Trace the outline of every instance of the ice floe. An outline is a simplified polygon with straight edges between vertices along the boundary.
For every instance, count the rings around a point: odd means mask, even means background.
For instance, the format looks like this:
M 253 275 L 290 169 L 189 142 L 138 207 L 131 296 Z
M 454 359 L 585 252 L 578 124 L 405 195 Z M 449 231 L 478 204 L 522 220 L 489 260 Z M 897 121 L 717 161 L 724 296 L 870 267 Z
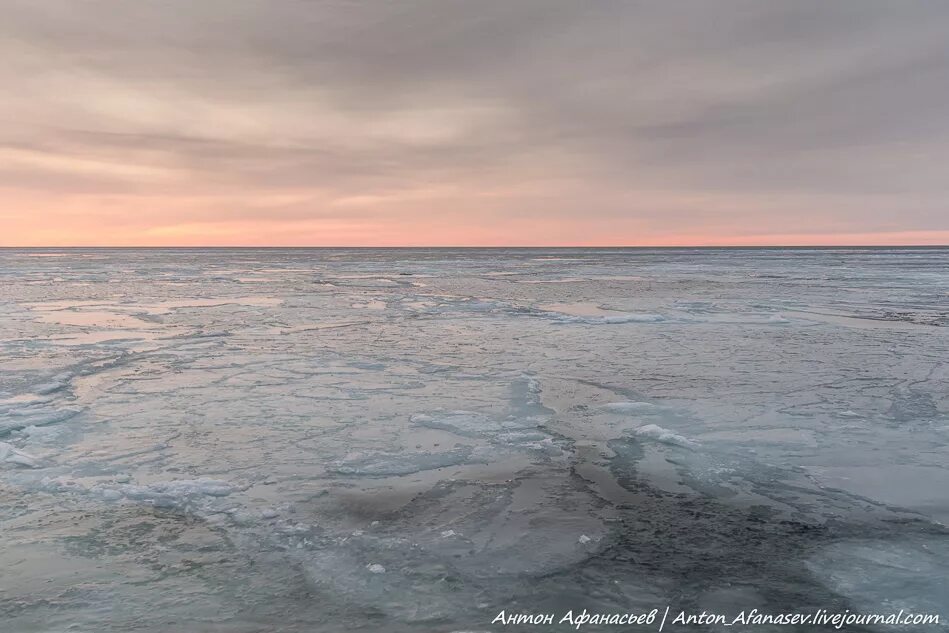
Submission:
M 627 401 L 615 402 L 605 404 L 600 407 L 603 410 L 614 413 L 629 414 L 653 414 L 661 412 L 666 409 L 660 405 L 647 402 Z
M 632 432 L 637 436 L 651 439 L 662 443 L 682 446 L 690 448 L 698 446 L 697 442 L 655 424 L 649 424 L 637 428 Z
M 0 442 L 0 464 L 9 464 L 34 468 L 39 467 L 39 460 L 35 457 L 24 452 L 5 442 Z
M 464 447 L 442 452 L 393 453 L 377 453 L 349 457 L 334 463 L 328 468 L 329 472 L 345 475 L 376 477 L 401 476 L 431 470 L 464 464 L 473 457 L 473 450 L 469 447 Z

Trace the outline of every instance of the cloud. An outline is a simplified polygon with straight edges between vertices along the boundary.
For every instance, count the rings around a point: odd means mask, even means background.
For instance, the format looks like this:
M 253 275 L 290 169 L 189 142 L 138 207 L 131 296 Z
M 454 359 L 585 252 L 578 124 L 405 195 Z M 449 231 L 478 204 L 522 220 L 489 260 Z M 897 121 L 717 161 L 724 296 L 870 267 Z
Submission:
M 0 25 L 0 198 L 2 243 L 26 244 L 54 238 L 48 226 L 61 226 L 65 238 L 151 244 L 157 239 L 237 243 L 269 234 L 276 243 L 287 239 L 286 226 L 306 224 L 306 239 L 372 243 L 403 235 L 438 243 L 531 241 L 652 243 L 682 235 L 719 242 L 746 236 L 869 235 L 936 235 L 949 229 L 944 165 L 949 161 L 948 41 L 943 35 L 949 7 L 940 0 L 763 3 L 753 0 L 686 0 L 675 2 L 528 0 L 406 0 L 394 3 L 334 1 L 168 0 L 164 2 L 0 0 L 5 19 Z M 120 203 L 136 222 L 112 236 L 98 223 L 114 214 Z

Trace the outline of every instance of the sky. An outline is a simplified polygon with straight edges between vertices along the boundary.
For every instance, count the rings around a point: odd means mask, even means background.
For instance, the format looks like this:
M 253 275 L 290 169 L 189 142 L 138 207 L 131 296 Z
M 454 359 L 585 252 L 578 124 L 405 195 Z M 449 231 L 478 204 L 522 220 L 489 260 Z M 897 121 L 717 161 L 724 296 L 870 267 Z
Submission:
M 650 0 L 0 0 L 0 246 L 245 245 L 249 246 L 712 245 L 949 244 L 949 3 L 944 0 Z

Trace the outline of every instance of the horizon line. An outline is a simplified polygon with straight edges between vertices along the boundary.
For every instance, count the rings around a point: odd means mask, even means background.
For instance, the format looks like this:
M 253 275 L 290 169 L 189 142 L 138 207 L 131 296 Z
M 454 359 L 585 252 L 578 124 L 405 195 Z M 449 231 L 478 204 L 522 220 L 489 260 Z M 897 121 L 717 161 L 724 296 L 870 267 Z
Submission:
M 701 244 L 661 245 L 302 245 L 132 245 L 50 245 L 0 246 L 1 250 L 40 250 L 117 249 L 189 249 L 193 250 L 206 249 L 226 250 L 231 249 L 371 249 L 379 250 L 390 249 L 452 249 L 457 250 L 518 249 L 696 249 L 846 249 L 914 248 L 929 249 L 949 248 L 948 244 L 782 244 L 721 244 L 715 245 Z

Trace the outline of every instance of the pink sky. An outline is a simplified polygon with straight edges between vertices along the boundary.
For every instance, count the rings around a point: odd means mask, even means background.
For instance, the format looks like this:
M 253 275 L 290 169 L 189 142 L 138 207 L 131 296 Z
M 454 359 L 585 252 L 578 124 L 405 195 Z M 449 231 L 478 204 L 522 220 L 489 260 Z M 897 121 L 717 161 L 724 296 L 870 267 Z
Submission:
M 7 6 L 0 35 L 0 246 L 167 245 L 377 246 L 418 245 L 851 245 L 949 243 L 949 84 L 945 80 L 949 43 L 943 31 L 949 5 L 801 2 L 584 3 L 532 0 L 453 3 L 413 0 L 397 3 L 257 3 L 249 0 L 143 3 L 103 0 L 100 11 L 88 11 L 79 3 L 40 0 Z

